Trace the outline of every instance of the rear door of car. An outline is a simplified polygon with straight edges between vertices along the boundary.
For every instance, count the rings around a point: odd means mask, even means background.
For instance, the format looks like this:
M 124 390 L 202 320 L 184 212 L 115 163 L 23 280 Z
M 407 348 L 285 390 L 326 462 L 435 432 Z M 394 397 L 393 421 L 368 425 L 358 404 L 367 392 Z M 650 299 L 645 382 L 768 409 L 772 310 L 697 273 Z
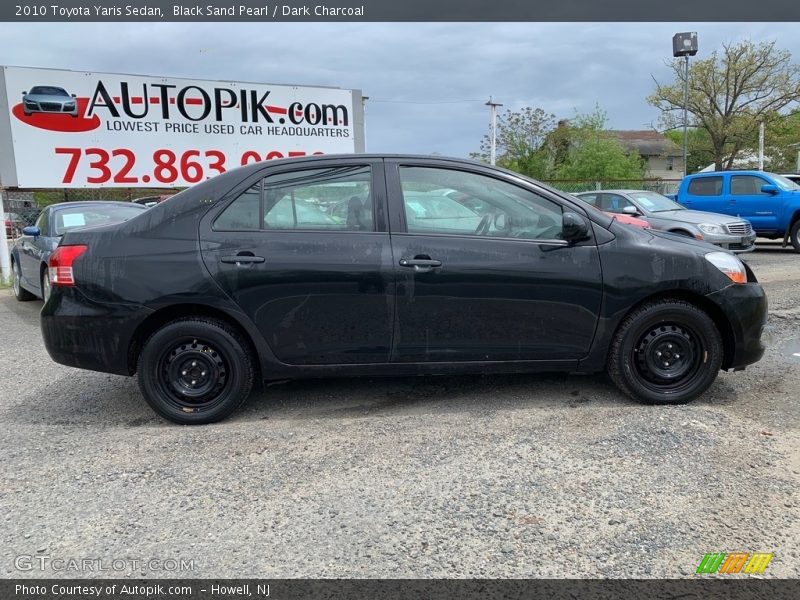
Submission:
M 737 215 L 749 221 L 755 230 L 762 231 L 772 231 L 777 230 L 781 203 L 779 196 L 760 191 L 763 185 L 772 184 L 772 182 L 758 175 L 748 174 L 730 174 L 729 181 L 728 208 L 725 212 L 732 215 Z
M 277 358 L 283 363 L 295 365 L 375 363 L 388 362 L 394 307 L 394 276 L 386 214 L 386 199 L 382 160 L 354 158 L 271 166 L 244 181 L 226 197 L 221 208 L 210 211 L 200 223 L 200 240 L 203 259 L 212 276 L 258 327 Z M 333 216 L 330 209 L 344 202 L 349 206 L 345 218 Z
M 592 343 L 602 296 L 602 277 L 597 247 L 592 239 L 573 245 L 559 238 L 563 210 L 581 211 L 563 200 L 502 178 L 496 171 L 459 163 L 420 159 L 386 159 L 390 223 L 397 281 L 397 305 L 393 362 L 526 361 L 574 361 L 586 354 Z M 455 206 L 449 207 L 436 190 L 447 188 L 484 201 L 491 209 L 474 210 L 471 217 Z

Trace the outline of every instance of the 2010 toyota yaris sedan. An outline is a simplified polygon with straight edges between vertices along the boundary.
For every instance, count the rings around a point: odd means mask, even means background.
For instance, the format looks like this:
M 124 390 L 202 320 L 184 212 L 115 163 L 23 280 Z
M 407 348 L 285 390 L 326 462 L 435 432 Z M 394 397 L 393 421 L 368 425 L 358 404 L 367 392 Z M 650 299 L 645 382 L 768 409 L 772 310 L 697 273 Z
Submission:
M 256 381 L 346 375 L 407 375 L 550 371 L 607 372 L 623 393 L 647 403 L 686 403 L 706 391 L 722 368 L 738 370 L 761 359 L 764 349 L 760 339 L 767 312 L 766 296 L 751 270 L 730 252 L 685 237 L 623 225 L 583 202 L 513 173 L 464 160 L 411 156 L 341 155 L 282 160 L 241 167 L 199 184 L 121 224 L 66 232 L 49 263 L 52 292 L 40 318 L 47 350 L 55 361 L 69 366 L 137 377 L 144 399 L 163 417 L 181 424 L 209 423 L 225 418 L 246 400 Z M 470 196 L 468 205 L 454 199 Z

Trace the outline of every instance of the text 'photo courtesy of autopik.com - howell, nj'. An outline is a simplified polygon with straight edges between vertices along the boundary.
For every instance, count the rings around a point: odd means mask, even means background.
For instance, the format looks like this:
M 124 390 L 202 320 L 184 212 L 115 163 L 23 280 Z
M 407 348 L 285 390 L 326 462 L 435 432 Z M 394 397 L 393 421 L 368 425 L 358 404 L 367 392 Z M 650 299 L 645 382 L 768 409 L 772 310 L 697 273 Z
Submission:
M 0 600 L 350 600 L 629 599 L 780 600 L 800 597 L 800 6 L 788 0 L 645 3 L 630 0 L 547 2 L 460 0 L 283 0 L 57 0 L 0 5 Z

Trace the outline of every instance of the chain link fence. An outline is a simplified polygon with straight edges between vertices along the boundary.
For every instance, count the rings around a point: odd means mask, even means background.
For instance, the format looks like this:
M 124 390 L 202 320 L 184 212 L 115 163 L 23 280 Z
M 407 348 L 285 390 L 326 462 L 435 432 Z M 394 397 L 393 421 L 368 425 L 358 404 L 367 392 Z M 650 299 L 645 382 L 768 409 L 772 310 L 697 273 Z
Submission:
M 615 190 L 644 190 L 657 192 L 663 194 L 676 194 L 681 179 L 623 179 L 621 180 L 547 180 L 543 182 L 559 190 L 569 193 L 576 193 L 588 191 Z

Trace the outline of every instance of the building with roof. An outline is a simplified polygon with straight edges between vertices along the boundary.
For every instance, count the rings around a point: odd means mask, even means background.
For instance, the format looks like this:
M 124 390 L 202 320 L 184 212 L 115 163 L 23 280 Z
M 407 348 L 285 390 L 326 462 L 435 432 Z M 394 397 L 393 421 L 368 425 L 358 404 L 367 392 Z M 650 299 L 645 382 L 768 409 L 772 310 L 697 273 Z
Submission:
M 645 161 L 646 169 L 646 177 L 650 178 L 673 179 L 679 179 L 683 177 L 684 172 L 683 153 L 682 148 L 657 131 L 653 130 L 612 130 L 608 132 L 618 139 L 625 149 L 629 151 L 634 150 L 638 152 Z

